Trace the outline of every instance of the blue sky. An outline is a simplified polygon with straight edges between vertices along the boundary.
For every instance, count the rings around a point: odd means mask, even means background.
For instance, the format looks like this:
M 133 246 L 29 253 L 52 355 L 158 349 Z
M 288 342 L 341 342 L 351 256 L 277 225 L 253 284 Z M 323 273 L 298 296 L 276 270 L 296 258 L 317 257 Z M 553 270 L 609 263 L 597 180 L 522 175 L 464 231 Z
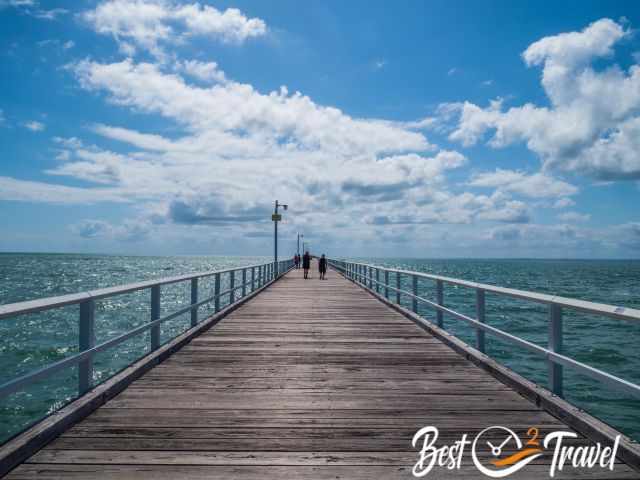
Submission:
M 1 250 L 157 254 L 269 254 L 273 246 L 270 213 L 275 198 L 291 205 L 280 228 L 282 249 L 294 250 L 296 232 L 303 232 L 313 248 L 335 255 L 447 257 L 640 257 L 640 36 L 640 8 L 633 2 L 308 2 L 201 2 L 161 0 L 107 0 L 84 2 L 0 0 L 0 180 Z

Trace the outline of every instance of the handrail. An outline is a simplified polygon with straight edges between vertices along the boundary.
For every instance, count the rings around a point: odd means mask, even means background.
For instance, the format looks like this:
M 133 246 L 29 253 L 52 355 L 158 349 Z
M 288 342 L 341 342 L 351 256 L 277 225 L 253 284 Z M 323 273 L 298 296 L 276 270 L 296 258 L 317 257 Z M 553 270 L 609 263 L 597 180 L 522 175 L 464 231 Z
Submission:
M 212 276 L 216 274 L 235 272 L 269 264 L 257 264 L 247 266 L 215 271 L 201 272 L 170 277 L 166 277 L 161 279 L 138 282 L 65 295 L 25 301 L 8 304 L 0 305 L 0 320 L 6 318 L 29 313 L 33 313 L 44 310 L 80 303 L 92 299 L 97 300 L 120 294 L 128 293 L 153 287 L 171 284 L 194 279 L 195 278 L 204 278 Z
M 563 367 L 565 366 L 626 393 L 640 398 L 640 386 L 562 354 L 562 308 L 570 308 L 580 311 L 633 321 L 640 320 L 640 311 L 636 310 L 556 296 L 506 288 L 418 272 L 382 267 L 374 265 L 330 259 L 329 264 L 357 283 L 370 290 L 379 293 L 383 289 L 385 298 L 389 300 L 389 291 L 396 292 L 396 303 L 400 304 L 402 295 L 411 299 L 413 313 L 418 313 L 417 302 L 426 304 L 436 311 L 436 320 L 438 328 L 444 328 L 443 314 L 447 314 L 474 326 L 476 331 L 476 349 L 485 354 L 485 333 L 489 333 L 504 340 L 518 345 L 534 353 L 544 356 L 549 364 L 549 378 L 550 390 L 558 396 L 563 397 Z M 549 347 L 545 348 L 485 323 L 485 292 L 490 292 L 549 305 Z M 476 289 L 476 319 L 444 306 L 443 285 L 445 283 Z M 418 282 L 420 278 L 435 280 L 437 289 L 435 302 L 418 296 Z M 400 288 L 402 275 L 411 277 L 413 285 L 412 292 Z M 396 287 L 392 286 L 389 277 L 389 273 L 394 273 L 396 277 Z M 384 282 L 380 281 L 380 272 L 384 272 Z M 425 322 L 432 323 L 422 317 Z
M 381 267 L 375 265 L 353 262 L 347 262 L 353 265 L 364 266 L 368 266 L 393 273 L 405 274 L 465 287 L 479 289 L 489 292 L 549 305 L 553 304 L 562 307 L 567 307 L 587 313 L 592 313 L 606 316 L 612 318 L 636 321 L 640 321 L 640 310 L 636 309 L 593 302 L 553 295 L 503 287 L 487 284 L 448 277 L 400 269 Z M 338 260 L 331 260 L 335 262 Z
M 287 273 L 293 266 L 293 260 L 283 260 L 276 263 L 272 262 L 228 269 L 190 274 L 134 283 L 67 295 L 0 305 L 0 319 L 49 310 L 75 304 L 80 306 L 79 352 L 63 359 L 8 381 L 0 385 L 0 398 L 7 396 L 37 381 L 50 376 L 56 372 L 77 365 L 79 366 L 79 378 L 78 391 L 81 396 L 93 387 L 93 359 L 96 354 L 116 346 L 134 336 L 151 329 L 151 352 L 160 347 L 160 324 L 191 311 L 191 324 L 189 328 L 196 326 L 198 322 L 198 308 L 208 303 L 215 302 L 214 313 L 220 312 L 220 299 L 225 296 L 229 296 L 229 306 L 255 290 Z M 95 301 L 101 299 L 151 288 L 151 321 L 130 330 L 95 346 Z M 160 286 L 191 280 L 191 300 L 190 304 L 160 318 Z M 202 300 L 198 300 L 198 279 L 214 276 L 214 294 Z M 228 274 L 229 288 L 220 292 L 221 278 L 223 274 Z M 242 283 L 235 285 L 236 272 L 242 272 Z M 237 290 L 241 290 L 239 297 L 235 296 Z M 247 274 L 250 270 L 250 279 L 247 281 Z

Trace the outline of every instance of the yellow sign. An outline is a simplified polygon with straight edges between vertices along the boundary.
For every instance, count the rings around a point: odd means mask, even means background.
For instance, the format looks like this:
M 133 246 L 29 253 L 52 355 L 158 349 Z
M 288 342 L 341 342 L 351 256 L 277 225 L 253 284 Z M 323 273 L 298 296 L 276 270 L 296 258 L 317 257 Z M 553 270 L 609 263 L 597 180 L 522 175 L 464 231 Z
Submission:
M 282 219 L 282 218 L 281 214 L 272 214 L 272 221 L 281 221 Z

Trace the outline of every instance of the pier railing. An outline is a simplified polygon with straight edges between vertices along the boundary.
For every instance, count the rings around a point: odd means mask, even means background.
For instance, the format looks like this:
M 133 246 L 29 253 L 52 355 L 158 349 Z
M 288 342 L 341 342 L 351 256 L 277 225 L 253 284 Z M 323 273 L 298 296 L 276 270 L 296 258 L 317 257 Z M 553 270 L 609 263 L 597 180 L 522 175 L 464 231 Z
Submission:
M 61 360 L 6 382 L 0 385 L 0 399 L 19 391 L 35 382 L 49 378 L 56 372 L 72 367 L 78 366 L 78 394 L 83 395 L 93 387 L 93 360 L 96 354 L 111 349 L 133 337 L 150 331 L 150 353 L 161 347 L 161 324 L 190 312 L 190 326 L 185 329 L 197 326 L 200 320 L 198 313 L 199 307 L 213 303 L 214 314 L 221 310 L 221 300 L 228 300 L 226 306 L 233 304 L 252 292 L 289 271 L 293 265 L 292 259 L 224 270 L 205 272 L 165 278 L 61 296 L 0 305 L 0 320 L 36 312 L 46 311 L 71 305 L 78 305 L 79 336 L 78 341 L 79 352 Z M 150 321 L 116 337 L 96 345 L 95 340 L 95 319 L 96 301 L 141 290 L 150 290 L 151 312 Z M 161 316 L 161 304 L 162 286 L 190 281 L 191 304 L 171 313 Z M 200 299 L 199 280 L 211 277 L 214 279 L 213 295 Z M 227 289 L 221 292 L 221 285 L 229 285 Z M 173 338 L 184 332 L 178 332 Z
M 402 299 L 411 299 L 411 311 L 418 314 L 418 304 L 425 304 L 435 312 L 435 325 L 444 330 L 444 314 L 448 315 L 467 323 L 475 329 L 475 349 L 485 354 L 486 346 L 485 332 L 495 336 L 507 342 L 544 357 L 548 364 L 548 379 L 549 389 L 558 396 L 563 397 L 563 367 L 567 367 L 588 377 L 640 399 L 640 386 L 611 374 L 583 363 L 563 354 L 563 310 L 569 309 L 616 319 L 636 322 L 640 321 L 640 310 L 508 288 L 418 272 L 382 267 L 374 265 L 330 259 L 328 263 L 341 272 L 348 278 L 387 299 L 400 305 Z M 547 305 L 548 309 L 548 344 L 546 348 L 487 324 L 485 317 L 485 296 L 487 292 L 499 295 Z M 473 318 L 445 306 L 445 284 L 467 288 L 475 293 L 476 316 Z M 418 295 L 418 283 L 422 280 L 435 283 L 435 299 L 424 298 Z M 403 282 L 410 284 L 410 291 L 402 288 Z

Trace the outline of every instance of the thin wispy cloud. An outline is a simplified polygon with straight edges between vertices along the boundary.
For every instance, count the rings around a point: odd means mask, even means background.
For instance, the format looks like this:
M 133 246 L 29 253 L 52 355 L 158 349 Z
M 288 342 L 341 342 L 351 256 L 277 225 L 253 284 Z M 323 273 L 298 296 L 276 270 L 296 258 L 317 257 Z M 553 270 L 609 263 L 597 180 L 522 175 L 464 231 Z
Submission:
M 29 121 L 22 124 L 24 128 L 25 128 L 34 132 L 40 132 L 44 130 L 45 130 L 46 126 L 41 122 L 33 120 L 34 121 Z

